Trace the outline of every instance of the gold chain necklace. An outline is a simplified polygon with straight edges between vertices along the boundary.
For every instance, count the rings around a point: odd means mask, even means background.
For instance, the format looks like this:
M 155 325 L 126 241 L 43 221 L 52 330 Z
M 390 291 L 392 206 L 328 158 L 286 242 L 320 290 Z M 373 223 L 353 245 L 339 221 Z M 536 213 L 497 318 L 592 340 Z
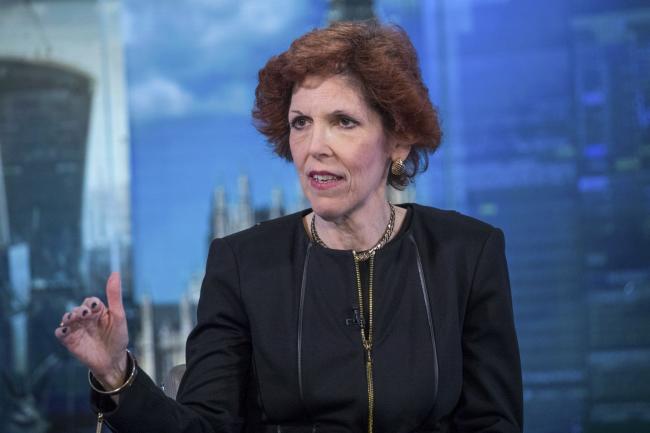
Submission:
M 385 245 L 389 240 L 393 232 L 395 221 L 395 208 L 392 203 L 388 202 L 390 209 L 390 217 L 384 233 L 375 245 L 369 249 L 360 251 L 352 251 L 359 259 L 359 261 L 364 261 L 369 259 L 374 253 Z M 310 229 L 311 236 L 314 241 L 321 246 L 327 248 L 327 246 L 318 235 L 315 224 L 315 213 L 311 220 Z
M 374 391 L 372 355 L 373 337 L 373 291 L 374 259 L 376 251 L 385 245 L 391 237 L 394 226 L 395 218 L 395 212 L 394 207 L 389 201 L 390 211 L 390 218 L 384 233 L 378 242 L 370 249 L 358 252 L 353 251 L 358 300 L 359 303 L 361 338 L 366 358 L 366 371 L 368 399 L 368 433 L 373 433 L 374 423 Z M 367 334 L 363 321 L 365 316 L 361 277 L 359 263 L 368 260 L 369 262 L 368 291 L 368 330 Z M 312 239 L 321 246 L 327 247 L 318 235 L 315 225 L 315 214 L 311 221 L 311 231 Z

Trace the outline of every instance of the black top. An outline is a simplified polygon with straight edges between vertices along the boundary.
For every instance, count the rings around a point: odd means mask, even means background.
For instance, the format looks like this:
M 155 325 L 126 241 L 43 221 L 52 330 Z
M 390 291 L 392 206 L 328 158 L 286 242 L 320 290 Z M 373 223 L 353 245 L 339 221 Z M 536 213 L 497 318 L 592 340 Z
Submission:
M 366 432 L 368 401 L 364 357 L 359 328 L 352 319 L 358 299 L 352 252 L 324 248 L 309 241 L 301 219 L 308 210 L 262 224 L 212 243 L 198 309 L 198 323 L 187 341 L 187 370 L 175 403 L 165 397 L 143 373 L 121 397 L 121 405 L 106 417 L 111 426 L 119 432 L 254 432 L 285 431 Z M 410 213 L 398 235 L 375 255 L 374 292 L 374 338 L 375 432 L 385 433 L 437 431 L 518 432 L 522 429 L 521 379 L 502 231 L 458 213 L 405 204 Z

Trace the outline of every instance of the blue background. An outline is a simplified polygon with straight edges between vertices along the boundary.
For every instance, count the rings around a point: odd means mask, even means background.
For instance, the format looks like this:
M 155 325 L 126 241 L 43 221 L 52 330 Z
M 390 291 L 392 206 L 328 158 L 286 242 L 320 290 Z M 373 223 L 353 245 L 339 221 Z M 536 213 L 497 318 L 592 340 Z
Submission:
M 445 138 L 441 150 L 433 157 L 429 172 L 416 180 L 417 202 L 459 210 L 504 228 L 524 371 L 527 432 L 650 431 L 650 325 L 646 315 L 650 308 L 650 11 L 641 1 L 474 1 L 462 2 L 428 1 L 379 1 L 374 5 L 378 18 L 404 26 L 416 46 L 432 99 L 440 110 Z M 257 71 L 271 55 L 284 51 L 293 38 L 326 22 L 326 2 L 286 2 L 272 31 L 255 30 L 255 14 L 240 13 L 241 27 L 205 51 L 199 40 L 226 19 L 219 11 L 209 11 L 197 2 L 187 9 L 188 20 L 177 20 L 177 13 L 150 1 L 126 2 L 132 33 L 127 46 L 129 84 L 137 89 L 157 74 L 175 82 L 192 101 L 176 112 L 161 104 L 146 112 L 140 111 L 146 105 L 131 93 L 133 168 L 134 273 L 136 293 L 148 292 L 158 301 L 178 299 L 191 275 L 201 270 L 206 254 L 212 190 L 222 184 L 234 199 L 238 174 L 249 175 L 255 206 L 268 206 L 273 187 L 283 188 L 287 203 L 295 198 L 296 182 L 292 167 L 274 157 L 251 125 L 250 114 Z M 156 37 L 141 37 L 138 23 L 150 20 L 169 30 Z M 240 103 L 227 97 L 229 86 L 243 86 Z M 204 18 L 193 26 L 195 14 Z M 211 105 L 215 99 L 228 102 Z
M 502 228 L 505 232 L 516 322 L 522 356 L 526 433 L 650 432 L 650 114 L 650 3 L 638 0 L 377 0 L 373 7 L 379 20 L 402 25 L 415 43 L 432 100 L 439 110 L 445 135 L 441 149 L 432 157 L 429 170 L 416 180 L 416 202 L 467 213 Z M 286 50 L 293 38 L 327 23 L 329 0 L 217 1 L 123 0 L 122 7 L 131 150 L 132 268 L 124 266 L 136 303 L 129 302 L 129 324 L 139 327 L 138 301 L 151 297 L 164 316 L 171 316 L 196 275 L 202 276 L 210 235 L 214 189 L 224 186 L 229 202 L 236 204 L 238 176 L 249 177 L 253 205 L 258 211 L 269 207 L 273 189 L 281 188 L 287 209 L 298 200 L 298 186 L 293 167 L 275 156 L 251 124 L 251 112 L 258 71 L 271 56 Z M 0 429 L 5 428 L 7 414 L 52 420 L 50 431 L 93 431 L 83 367 L 69 357 L 50 334 L 62 311 L 82 294 L 97 292 L 93 281 L 64 288 L 58 280 L 32 282 L 31 302 L 14 306 L 4 253 L 0 250 L 0 310 L 0 341 L 13 343 L 10 322 L 28 319 L 29 332 L 15 341 L 29 346 L 29 380 L 11 371 L 10 349 L 1 354 Z M 60 6 L 63 2 L 23 2 L 32 26 L 25 34 L 46 34 L 37 18 L 43 3 Z M 110 264 L 102 250 L 90 259 L 98 261 L 95 278 L 102 279 Z M 29 155 L 50 144 L 42 142 L 20 154 Z M 27 202 L 33 198 L 27 189 L 16 195 Z M 0 97 L 11 100 L 12 89 L 3 88 Z M 55 256 L 58 251 L 36 251 L 43 256 Z M 51 214 L 42 220 L 56 223 Z

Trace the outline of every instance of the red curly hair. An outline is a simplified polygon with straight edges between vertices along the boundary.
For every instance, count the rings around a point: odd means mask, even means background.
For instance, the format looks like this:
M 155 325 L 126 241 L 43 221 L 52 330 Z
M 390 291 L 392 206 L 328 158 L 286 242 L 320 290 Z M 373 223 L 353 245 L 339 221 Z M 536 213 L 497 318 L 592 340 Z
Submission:
M 428 154 L 434 152 L 440 144 L 442 135 L 437 113 L 429 98 L 428 91 L 422 80 L 416 52 L 405 31 L 398 26 L 380 24 L 374 21 L 335 23 L 326 28 L 314 30 L 295 40 L 287 51 L 271 58 L 260 71 L 253 113 L 254 125 L 268 140 L 277 154 L 287 160 L 292 161 L 289 145 L 290 126 L 287 118 L 294 86 L 300 83 L 309 75 L 329 76 L 340 73 L 349 76 L 358 84 L 367 104 L 379 114 L 387 134 L 402 143 L 411 145 L 411 150 L 405 162 L 407 170 L 403 175 L 396 176 L 389 171 L 387 183 L 401 190 L 411 182 L 417 173 L 426 170 L 428 163 Z

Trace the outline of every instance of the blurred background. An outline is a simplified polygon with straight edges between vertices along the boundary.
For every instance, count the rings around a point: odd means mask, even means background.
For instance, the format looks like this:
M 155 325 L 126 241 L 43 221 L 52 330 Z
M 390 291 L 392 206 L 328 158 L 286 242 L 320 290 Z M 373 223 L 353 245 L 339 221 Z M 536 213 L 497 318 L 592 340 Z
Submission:
M 403 26 L 419 51 L 423 74 L 442 119 L 445 138 L 427 173 L 394 199 L 459 210 L 504 228 L 524 374 L 526 433 L 650 432 L 650 4 L 645 0 L 193 0 L 0 0 L 0 432 L 94 432 L 84 369 L 61 349 L 52 335 L 63 311 L 90 295 L 100 294 L 110 270 L 122 272 L 133 346 L 143 367 L 160 382 L 172 365 L 183 363 L 185 338 L 194 324 L 197 298 L 209 241 L 258 222 L 307 207 L 292 166 L 276 158 L 252 126 L 250 114 L 258 69 L 302 33 L 335 20 L 373 17 Z

